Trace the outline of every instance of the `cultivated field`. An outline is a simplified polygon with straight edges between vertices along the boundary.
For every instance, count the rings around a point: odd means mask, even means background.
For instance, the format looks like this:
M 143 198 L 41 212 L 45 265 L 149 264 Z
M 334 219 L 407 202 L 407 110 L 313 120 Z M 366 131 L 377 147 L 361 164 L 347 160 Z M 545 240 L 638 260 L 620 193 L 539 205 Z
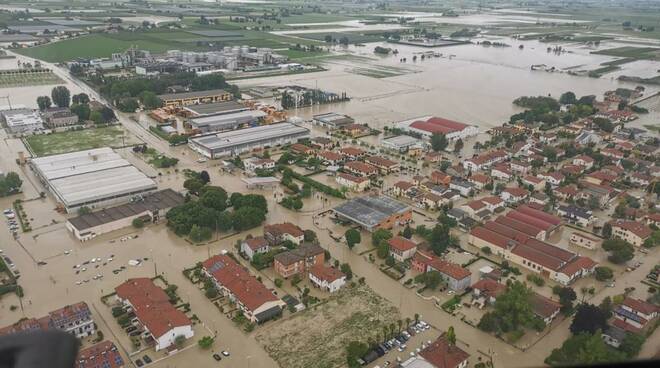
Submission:
M 78 151 L 109 146 L 114 147 L 122 145 L 122 135 L 125 135 L 124 140 L 125 144 L 135 143 L 135 140 L 125 133 L 123 129 L 119 126 L 103 127 L 56 133 L 30 136 L 25 138 L 35 156 L 45 156 Z
M 62 80 L 58 76 L 51 72 L 48 73 L 37 73 L 11 74 L 6 74 L 0 75 L 0 88 L 21 87 L 41 85 L 61 84 Z
M 366 342 L 374 340 L 383 335 L 383 326 L 396 325 L 400 315 L 396 308 L 365 285 L 359 285 L 354 287 L 346 287 L 324 303 L 301 312 L 278 322 L 268 325 L 257 334 L 256 338 L 270 355 L 281 367 L 300 368 L 314 367 L 319 368 L 330 368 L 344 366 L 346 362 L 345 348 L 349 342 L 354 340 Z

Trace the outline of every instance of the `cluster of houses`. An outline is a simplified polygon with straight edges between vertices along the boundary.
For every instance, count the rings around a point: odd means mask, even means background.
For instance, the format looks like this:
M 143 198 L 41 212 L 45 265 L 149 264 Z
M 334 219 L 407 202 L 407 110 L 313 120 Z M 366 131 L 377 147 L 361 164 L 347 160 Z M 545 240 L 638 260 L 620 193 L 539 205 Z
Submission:
M 602 334 L 604 342 L 616 348 L 620 347 L 623 341 L 628 333 L 646 335 L 653 327 L 657 323 L 657 319 L 660 314 L 660 307 L 643 300 L 626 297 L 621 304 L 615 308 L 613 315 L 609 322 L 608 327 Z

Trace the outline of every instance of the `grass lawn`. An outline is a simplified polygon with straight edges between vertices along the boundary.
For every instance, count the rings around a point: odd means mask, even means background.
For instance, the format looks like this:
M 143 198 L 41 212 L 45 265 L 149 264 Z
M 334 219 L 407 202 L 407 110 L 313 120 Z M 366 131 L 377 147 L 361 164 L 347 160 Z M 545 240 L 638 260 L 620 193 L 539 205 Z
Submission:
M 114 125 L 112 126 L 56 133 L 28 136 L 25 140 L 35 155 L 40 157 L 51 155 L 78 151 L 109 146 L 121 146 L 124 129 L 120 126 Z M 124 143 L 130 143 L 133 141 L 127 136 Z
M 268 324 L 260 329 L 256 336 L 257 340 L 281 367 L 298 368 L 330 368 L 346 366 L 346 346 L 353 340 L 365 342 L 383 335 L 383 327 L 392 324 L 397 326 L 397 321 L 400 317 L 398 310 L 366 285 L 358 285 L 352 288 L 348 285 L 324 302 L 288 317 L 274 324 Z

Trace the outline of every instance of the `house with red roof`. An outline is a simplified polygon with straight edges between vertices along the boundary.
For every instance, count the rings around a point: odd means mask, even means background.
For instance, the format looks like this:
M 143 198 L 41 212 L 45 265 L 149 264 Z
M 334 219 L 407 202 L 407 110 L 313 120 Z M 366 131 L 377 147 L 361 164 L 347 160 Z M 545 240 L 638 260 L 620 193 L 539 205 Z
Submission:
M 347 188 L 352 191 L 357 192 L 362 192 L 366 190 L 369 186 L 370 182 L 369 178 L 365 177 L 356 176 L 351 174 L 339 172 L 335 177 L 335 181 L 340 185 Z
M 313 285 L 321 289 L 332 293 L 339 290 L 346 282 L 346 275 L 338 269 L 333 267 L 328 267 L 324 265 L 317 265 L 309 269 L 308 276 Z
M 404 196 L 411 197 L 412 192 L 413 194 L 413 189 L 416 188 L 415 184 L 411 182 L 407 181 L 397 181 L 392 187 L 392 191 L 395 196 Z
M 599 151 L 603 156 L 612 158 L 612 159 L 616 160 L 620 160 L 624 158 L 625 157 L 624 153 L 614 148 L 607 148 L 607 147 L 600 149 L 600 151 Z
M 278 245 L 285 241 L 290 241 L 299 246 L 304 240 L 304 231 L 296 225 L 289 222 L 284 223 L 264 225 L 264 237 L 270 245 Z
M 472 285 L 473 296 L 478 303 L 482 306 L 486 304 L 492 304 L 496 301 L 497 297 L 506 291 L 506 286 L 492 279 L 488 278 L 483 278 Z
M 286 279 L 297 274 L 305 274 L 305 271 L 317 265 L 322 265 L 325 260 L 325 254 L 323 248 L 315 244 L 307 243 L 299 247 L 276 255 L 274 259 L 274 268 L 276 273 Z
M 436 257 L 430 261 L 427 268 L 427 272 L 436 271 L 440 273 L 450 289 L 456 291 L 460 291 L 465 289 L 471 285 L 471 273 L 468 269 L 464 268 L 457 264 Z
M 487 169 L 494 165 L 498 163 L 507 160 L 509 157 L 509 153 L 505 150 L 501 149 L 499 150 L 491 151 L 483 153 L 474 157 L 464 160 L 462 164 L 464 169 L 474 172 L 481 170 Z
M 85 302 L 79 302 L 74 304 L 68 305 L 48 313 L 48 315 L 38 318 L 24 318 L 13 324 L 0 329 L 0 336 L 23 332 L 27 332 L 54 329 L 60 330 L 71 334 L 79 338 L 90 336 L 96 332 L 96 326 L 92 317 L 91 311 Z
M 508 181 L 512 180 L 514 175 L 508 164 L 504 163 L 500 163 L 492 167 L 490 173 L 492 178 L 499 180 Z
M 291 152 L 295 154 L 306 155 L 312 154 L 314 151 L 314 149 L 308 146 L 299 143 L 295 143 L 290 146 L 290 148 Z
M 325 165 L 335 166 L 340 164 L 343 160 L 343 156 L 341 154 L 334 152 L 325 150 L 317 153 L 317 158 L 321 160 Z
M 510 167 L 513 172 L 521 175 L 525 175 L 529 172 L 531 171 L 532 167 L 531 163 L 526 161 L 516 160 L 510 162 Z
M 367 164 L 371 165 L 379 169 L 380 173 L 384 175 L 390 173 L 398 171 L 400 167 L 400 165 L 398 162 L 390 160 L 386 158 L 378 156 L 367 156 L 364 160 Z
M 344 147 L 340 149 L 339 148 L 339 153 L 343 156 L 346 161 L 354 161 L 363 157 L 366 155 L 366 151 L 363 150 L 359 148 L 353 147 Z
M 454 344 L 450 343 L 443 334 L 421 351 L 418 356 L 410 359 L 408 365 L 402 364 L 404 367 L 409 366 L 412 368 L 419 367 L 428 367 L 428 365 L 423 365 L 423 363 L 428 363 L 431 367 L 440 368 L 467 368 L 468 362 L 469 354 Z M 418 362 L 419 360 L 423 360 L 423 362 Z
M 131 308 L 139 322 L 154 345 L 156 352 L 176 345 L 176 340 L 179 336 L 183 336 L 187 339 L 194 337 L 191 320 L 181 311 L 175 308 L 168 295 L 149 278 L 134 278 L 126 281 L 115 288 L 117 299 L 126 307 Z
M 629 332 L 639 333 L 648 326 L 652 326 L 649 323 L 657 318 L 660 312 L 660 308 L 653 304 L 647 302 L 643 300 L 626 297 L 621 305 L 615 309 L 614 315 L 615 319 L 613 325 Z
M 557 197 L 565 201 L 567 201 L 574 198 L 578 194 L 578 190 L 577 186 L 573 185 L 567 185 L 556 189 L 554 192 Z
M 391 256 L 398 261 L 402 262 L 413 257 L 417 250 L 417 244 L 410 240 L 400 236 L 396 236 L 388 240 L 389 250 Z
M 527 186 L 531 186 L 534 190 L 540 191 L 544 189 L 545 187 L 545 180 L 535 176 L 530 175 L 526 175 L 528 176 L 525 176 L 521 179 L 523 184 Z
M 533 293 L 530 301 L 532 308 L 533 313 L 539 318 L 544 321 L 546 325 L 550 324 L 559 313 L 561 308 L 561 304 L 537 293 Z
M 487 184 L 491 182 L 491 178 L 486 175 L 478 173 L 474 173 L 476 174 L 473 174 L 469 177 L 467 179 L 469 182 L 473 183 L 478 190 L 482 190 Z
M 432 182 L 437 185 L 443 185 L 447 186 L 450 184 L 452 176 L 437 170 L 434 170 L 431 174 L 431 182 Z
M 75 363 L 75 368 L 120 368 L 125 366 L 124 361 L 122 357 L 114 343 L 106 340 L 98 343 L 86 348 L 81 349 L 78 353 Z
M 500 198 L 507 203 L 519 203 L 523 201 L 529 197 L 530 193 L 528 190 L 522 188 L 514 187 L 508 187 L 504 188 L 500 194 Z
M 263 235 L 259 237 L 249 238 L 241 242 L 241 252 L 247 256 L 251 260 L 253 259 L 254 255 L 267 253 L 270 249 L 270 245 Z
M 576 157 L 572 160 L 572 164 L 584 167 L 585 169 L 589 169 L 593 167 L 594 161 L 594 159 L 589 156 L 583 155 L 581 155 Z
M 653 231 L 646 224 L 637 221 L 621 220 L 614 220 L 609 222 L 612 228 L 612 236 L 622 239 L 631 244 L 638 247 L 642 245 L 646 239 L 647 239 L 652 235 Z
M 355 175 L 365 177 L 372 177 L 378 175 L 379 171 L 376 167 L 367 163 L 359 161 L 349 161 L 344 164 L 343 168 L 348 172 Z
M 504 200 L 499 197 L 495 196 L 489 196 L 480 199 L 482 202 L 486 204 L 486 208 L 492 212 L 494 212 L 499 208 L 501 208 L 505 206 L 505 204 Z
M 649 175 L 643 173 L 635 172 L 630 175 L 630 182 L 640 187 L 648 187 L 653 180 L 653 179 L 654 178 Z
M 228 255 L 217 255 L 208 259 L 202 263 L 202 269 L 205 274 L 213 280 L 215 286 L 221 294 L 229 298 L 243 314 L 249 320 L 256 323 L 262 323 L 280 315 L 286 304 L 275 296 L 273 292 L 267 288 L 245 268 Z
M 554 172 L 542 173 L 537 175 L 537 177 L 548 182 L 554 187 L 558 187 L 561 183 L 565 178 L 565 177 L 562 173 L 557 171 L 552 171 Z

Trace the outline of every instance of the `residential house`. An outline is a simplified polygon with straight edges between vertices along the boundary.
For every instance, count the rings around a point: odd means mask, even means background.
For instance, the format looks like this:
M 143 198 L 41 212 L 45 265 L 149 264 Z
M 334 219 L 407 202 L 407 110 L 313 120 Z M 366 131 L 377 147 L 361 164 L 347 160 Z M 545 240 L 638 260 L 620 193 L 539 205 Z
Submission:
M 505 204 L 504 200 L 499 197 L 495 196 L 489 196 L 480 199 L 482 202 L 486 204 L 486 207 L 489 211 L 494 212 L 499 209 L 504 207 L 506 205 Z
M 495 280 L 488 278 L 483 278 L 478 281 L 472 285 L 473 296 L 477 302 L 481 305 L 490 304 L 494 304 L 498 296 L 506 291 L 506 286 L 500 283 Z
M 176 341 L 179 336 L 183 336 L 188 339 L 193 337 L 192 321 L 172 304 L 168 295 L 148 277 L 129 279 L 115 288 L 116 295 L 119 301 L 132 310 L 140 324 L 144 327 L 145 331 L 154 341 L 156 351 L 176 347 Z
M 491 177 L 496 179 L 505 181 L 509 181 L 513 179 L 513 173 L 509 165 L 505 163 L 501 163 L 494 166 L 491 170 Z
M 648 187 L 653 180 L 653 177 L 642 173 L 636 172 L 630 175 L 630 181 L 631 183 L 644 188 Z
M 375 166 L 382 174 L 386 174 L 398 171 L 400 166 L 400 163 L 378 156 L 368 156 L 365 158 L 365 162 L 370 165 Z
M 344 164 L 343 168 L 350 173 L 358 176 L 365 177 L 372 177 L 378 175 L 378 170 L 376 167 L 366 163 L 358 161 L 349 161 Z
M 510 163 L 510 167 L 512 171 L 519 174 L 520 175 L 527 175 L 527 173 L 531 171 L 532 167 L 531 163 L 522 161 L 511 161 Z
M 529 197 L 530 193 L 528 190 L 522 188 L 512 187 L 504 188 L 500 194 L 500 198 L 509 204 L 515 203 L 519 203 L 523 201 Z
M 537 293 L 533 293 L 531 300 L 531 304 L 533 312 L 537 317 L 544 321 L 546 325 L 550 324 L 559 313 L 561 308 L 561 304 Z
M 234 302 L 237 309 L 250 321 L 256 323 L 262 323 L 281 315 L 282 310 L 286 304 L 278 298 L 244 267 L 237 263 L 234 259 L 227 255 L 217 255 L 208 259 L 202 263 L 202 269 L 205 275 L 212 279 L 215 286 L 221 294 L 227 297 L 230 301 Z
M 565 178 L 565 176 L 560 172 L 555 171 L 551 172 L 539 174 L 538 173 L 537 177 L 551 184 L 552 187 L 556 187 L 560 185 Z
M 487 152 L 474 157 L 463 161 L 463 168 L 470 171 L 474 172 L 485 169 L 489 168 L 495 164 L 499 162 L 503 161 L 509 158 L 509 154 L 503 149 Z
M 470 195 L 474 194 L 476 187 L 475 185 L 468 181 L 461 179 L 457 177 L 453 177 L 450 183 L 449 188 L 456 191 L 460 193 L 461 196 L 465 197 L 469 197 Z
M 360 177 L 346 173 L 339 172 L 335 178 L 336 182 L 340 185 L 347 188 L 352 191 L 357 192 L 362 192 L 369 188 L 370 181 L 367 177 Z
M 402 196 L 411 197 L 412 189 L 416 188 L 414 184 L 410 182 L 406 181 L 399 181 L 392 186 L 392 191 L 394 195 L 398 196 Z
M 277 274 L 286 279 L 297 274 L 304 274 L 306 270 L 318 265 L 323 265 L 325 255 L 323 248 L 314 244 L 304 244 L 299 247 L 276 255 L 274 261 L 274 268 Z
M 311 140 L 311 145 L 319 149 L 325 150 L 329 150 L 333 148 L 334 147 L 334 143 L 331 138 L 323 137 L 313 137 Z
M 489 183 L 491 182 L 491 179 L 487 176 L 483 174 L 477 173 L 476 173 L 471 175 L 471 176 L 467 178 L 468 181 L 475 185 L 476 189 L 481 190 Z
M 566 206 L 560 206 L 557 208 L 558 214 L 564 218 L 570 223 L 577 224 L 583 227 L 587 227 L 592 224 L 597 220 L 592 211 L 573 205 L 568 205 Z
M 337 291 L 346 284 L 346 275 L 338 269 L 332 267 L 328 267 L 321 264 L 314 266 L 309 269 L 308 277 L 313 284 L 320 289 L 325 290 L 331 293 Z
M 529 200 L 529 204 L 536 204 L 542 206 L 544 206 L 549 203 L 550 198 L 544 193 L 540 192 L 535 192 L 530 195 Z
M 644 223 L 636 221 L 620 220 L 614 220 L 609 222 L 612 229 L 612 236 L 618 238 L 622 239 L 631 244 L 638 247 L 642 245 L 646 239 L 647 239 L 651 236 L 653 231 L 646 225 Z
M 624 153 L 614 148 L 608 148 L 606 147 L 599 150 L 599 151 L 603 156 L 611 158 L 614 160 L 620 160 L 624 158 L 625 157 Z
M 276 161 L 270 159 L 264 159 L 253 157 L 243 161 L 244 167 L 246 172 L 252 174 L 256 173 L 256 170 L 271 170 L 275 168 Z
M 314 149 L 308 146 L 299 143 L 295 143 L 290 146 L 290 148 L 291 152 L 295 154 L 302 155 L 310 155 L 314 153 Z
M 410 240 L 400 236 L 396 236 L 388 240 L 389 250 L 390 255 L 397 261 L 402 262 L 413 257 L 417 250 L 417 244 Z
M 449 175 L 445 173 L 440 171 L 434 170 L 431 174 L 431 182 L 432 182 L 437 185 L 442 185 L 447 186 L 450 184 L 452 177 Z
M 353 147 L 346 147 L 339 149 L 339 153 L 343 156 L 345 161 L 354 161 L 359 159 L 365 156 L 366 152 L 363 150 L 359 148 Z
M 343 156 L 338 153 L 330 151 L 321 151 L 317 153 L 317 158 L 321 160 L 324 164 L 330 166 L 334 166 L 338 165 L 342 162 L 343 158 Z
M 544 189 L 545 187 L 545 180 L 542 179 L 534 176 L 529 175 L 527 176 L 526 176 L 521 179 L 523 184 L 527 186 L 531 186 L 534 190 L 540 191 Z
M 82 349 L 78 353 L 75 362 L 75 368 L 120 368 L 125 366 L 124 361 L 118 349 L 113 342 L 106 340 Z
M 653 304 L 647 302 L 643 300 L 626 297 L 621 305 L 615 309 L 614 314 L 615 319 L 612 325 L 634 333 L 639 333 L 648 326 L 650 326 L 649 322 L 653 321 L 657 317 L 660 312 L 660 308 Z
M 39 318 L 24 318 L 13 324 L 0 329 L 0 336 L 4 336 L 17 333 L 44 330 L 55 329 L 72 334 L 78 338 L 82 338 L 96 334 L 96 325 L 91 315 L 91 311 L 85 302 L 79 302 L 74 304 L 68 305 L 50 312 L 46 316 Z
M 449 288 L 450 289 L 456 291 L 462 291 L 471 285 L 471 273 L 468 269 L 464 268 L 457 264 L 436 257 L 430 261 L 427 268 L 427 272 L 434 271 L 439 272 Z
M 594 159 L 589 156 L 583 155 L 581 155 L 576 157 L 572 160 L 572 164 L 584 167 L 586 169 L 590 169 L 594 164 Z
M 241 242 L 241 252 L 247 256 L 249 260 L 253 259 L 254 255 L 267 253 L 270 249 L 270 245 L 266 239 L 262 236 L 259 237 L 249 238 Z
M 278 245 L 285 241 L 291 241 L 296 245 L 300 245 L 304 240 L 304 231 L 299 227 L 289 222 L 284 222 L 286 223 L 266 225 L 264 227 L 264 236 L 267 241 L 272 245 Z
M 557 188 L 554 192 L 555 196 L 565 201 L 568 201 L 575 198 L 578 194 L 578 190 L 577 186 L 573 185 L 568 185 L 566 186 Z
M 424 363 L 430 364 L 431 367 L 440 368 L 467 368 L 469 355 L 455 344 L 451 344 L 444 334 L 420 351 L 417 357 L 411 358 L 412 362 L 408 366 L 409 368 L 424 367 L 428 367 L 428 365 L 424 365 Z M 423 359 L 423 362 L 416 362 L 422 359 Z

